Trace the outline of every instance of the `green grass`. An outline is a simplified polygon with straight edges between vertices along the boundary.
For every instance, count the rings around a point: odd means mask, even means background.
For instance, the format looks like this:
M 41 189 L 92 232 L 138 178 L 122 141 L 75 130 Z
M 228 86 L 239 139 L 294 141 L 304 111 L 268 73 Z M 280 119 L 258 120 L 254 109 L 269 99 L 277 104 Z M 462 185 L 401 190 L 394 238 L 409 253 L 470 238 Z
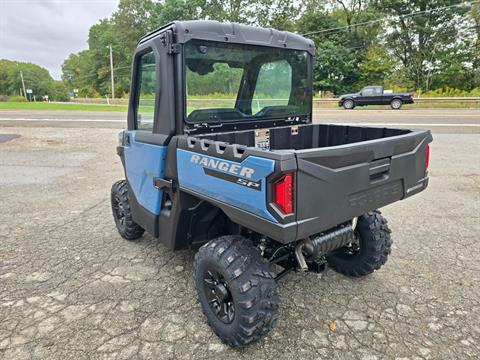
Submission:
M 476 109 L 480 108 L 480 103 L 476 102 L 464 103 L 455 102 L 455 103 L 451 102 L 453 103 L 423 103 L 409 104 L 405 105 L 405 108 L 459 108 L 469 108 Z
M 100 105 L 59 103 L 33 102 L 0 102 L 0 110 L 62 110 L 85 111 L 109 111 L 126 112 L 128 107 L 121 105 Z

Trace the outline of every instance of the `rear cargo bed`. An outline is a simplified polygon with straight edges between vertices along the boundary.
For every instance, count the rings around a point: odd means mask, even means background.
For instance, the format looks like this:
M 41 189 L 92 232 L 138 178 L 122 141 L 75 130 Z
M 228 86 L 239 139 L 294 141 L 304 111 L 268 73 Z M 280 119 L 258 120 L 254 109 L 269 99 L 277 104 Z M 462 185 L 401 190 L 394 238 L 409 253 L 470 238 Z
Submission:
M 265 130 L 255 130 L 201 135 L 196 137 L 226 143 L 246 146 L 244 157 L 250 154 L 257 156 L 270 157 L 277 153 L 290 154 L 296 163 L 295 182 L 295 220 L 297 224 L 296 238 L 301 239 L 328 229 L 370 211 L 397 201 L 421 191 L 427 186 L 426 158 L 427 144 L 433 140 L 428 130 L 393 129 L 355 126 L 329 125 L 305 125 L 269 129 L 269 151 L 254 150 L 256 143 L 256 134 Z
M 329 147 L 391 137 L 410 133 L 412 130 L 404 129 L 396 129 L 339 125 L 312 124 L 308 125 L 281 127 L 268 129 L 269 145 L 269 150 L 293 149 L 298 150 Z M 200 135 L 195 137 L 210 139 L 216 141 L 226 142 L 232 144 L 238 144 L 246 146 L 255 146 L 257 137 L 259 132 L 265 131 L 265 129 L 260 130 L 251 130 Z

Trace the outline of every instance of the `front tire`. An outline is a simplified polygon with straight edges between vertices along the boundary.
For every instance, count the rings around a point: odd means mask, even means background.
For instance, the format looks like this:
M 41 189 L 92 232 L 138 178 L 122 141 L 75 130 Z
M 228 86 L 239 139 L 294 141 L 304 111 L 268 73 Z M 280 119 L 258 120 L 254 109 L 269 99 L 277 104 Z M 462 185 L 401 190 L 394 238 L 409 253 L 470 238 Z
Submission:
M 391 252 L 392 241 L 390 235 L 391 231 L 388 226 L 385 218 L 381 215 L 380 211 L 376 210 L 368 213 L 359 217 L 355 232 L 357 242 L 350 245 L 336 250 L 327 256 L 327 262 L 334 270 L 347 276 L 354 277 L 359 277 L 367 275 L 377 270 L 386 263 L 388 256 Z
M 125 180 L 120 180 L 113 184 L 111 191 L 111 203 L 114 220 L 118 231 L 123 238 L 127 240 L 135 240 L 141 237 L 144 233 L 144 229 L 133 221 L 132 213 L 128 195 L 128 187 Z
M 349 99 L 348 99 L 344 101 L 343 104 L 344 109 L 349 110 L 353 109 L 355 106 L 355 104 L 353 100 Z
M 402 108 L 403 103 L 401 99 L 393 99 L 390 104 L 391 108 L 394 110 L 398 110 Z
M 274 278 L 274 274 L 269 270 L 269 264 L 253 246 L 250 240 L 246 239 L 240 235 L 219 237 L 202 246 L 196 254 L 194 264 L 194 279 L 200 304 L 209 324 L 221 340 L 231 346 L 242 346 L 256 341 L 273 328 L 278 318 L 279 298 L 277 292 L 277 284 Z

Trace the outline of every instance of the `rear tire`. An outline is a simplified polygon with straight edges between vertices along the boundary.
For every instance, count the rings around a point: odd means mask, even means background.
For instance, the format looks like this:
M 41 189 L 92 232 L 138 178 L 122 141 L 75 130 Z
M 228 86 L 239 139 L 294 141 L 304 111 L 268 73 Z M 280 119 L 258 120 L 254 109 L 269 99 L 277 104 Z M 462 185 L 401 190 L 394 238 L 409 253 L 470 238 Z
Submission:
M 112 211 L 116 226 L 118 231 L 123 238 L 127 240 L 135 240 L 141 237 L 145 231 L 143 228 L 133 221 L 131 207 L 129 203 L 128 190 L 127 184 L 125 180 L 120 180 L 113 184 L 111 191 L 111 201 Z
M 344 109 L 349 110 L 353 109 L 355 106 L 355 104 L 353 100 L 349 99 L 348 99 L 344 101 L 343 104 Z
M 242 346 L 258 340 L 273 328 L 278 318 L 279 298 L 277 292 L 277 284 L 274 278 L 274 274 L 269 270 L 269 264 L 253 246 L 250 240 L 246 239 L 240 235 L 219 237 L 202 246 L 196 254 L 194 264 L 194 279 L 200 304 L 210 326 L 222 341 L 231 346 Z
M 393 110 L 397 110 L 401 109 L 402 105 L 403 105 L 403 101 L 400 99 L 393 99 L 390 103 L 390 105 Z
M 358 244 L 352 244 L 351 246 L 339 248 L 327 256 L 327 262 L 334 270 L 347 276 L 354 277 L 359 277 L 367 275 L 377 270 L 386 263 L 388 256 L 391 252 L 392 241 L 390 236 L 391 230 L 388 228 L 386 219 L 381 215 L 380 211 L 376 210 L 368 213 L 359 217 L 355 232 L 358 240 Z

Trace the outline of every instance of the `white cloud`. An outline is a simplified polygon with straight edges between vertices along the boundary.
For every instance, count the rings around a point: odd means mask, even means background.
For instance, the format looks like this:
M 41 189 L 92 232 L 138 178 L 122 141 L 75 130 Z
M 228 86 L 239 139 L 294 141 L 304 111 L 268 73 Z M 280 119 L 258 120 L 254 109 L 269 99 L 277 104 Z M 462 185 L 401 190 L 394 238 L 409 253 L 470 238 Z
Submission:
M 59 79 L 61 75 L 61 65 L 68 55 L 73 52 L 77 52 L 87 48 L 88 29 L 101 19 L 108 17 L 116 10 L 119 0 L 0 0 L 0 58 L 29 62 L 37 64 L 48 69 L 54 78 Z

